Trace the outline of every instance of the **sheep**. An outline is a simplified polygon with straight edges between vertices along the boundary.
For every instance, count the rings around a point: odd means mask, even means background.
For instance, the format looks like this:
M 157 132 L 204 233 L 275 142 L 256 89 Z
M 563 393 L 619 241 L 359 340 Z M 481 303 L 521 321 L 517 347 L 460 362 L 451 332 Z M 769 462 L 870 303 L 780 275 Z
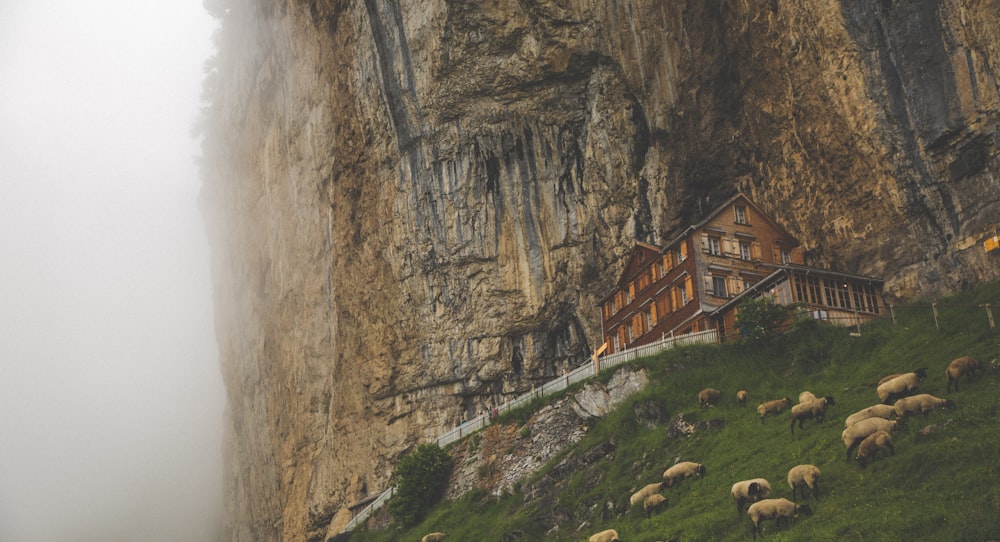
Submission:
M 648 496 L 661 491 L 663 484 L 661 481 L 658 483 L 653 483 L 645 486 L 630 496 L 630 507 L 634 506 L 639 503 L 643 502 Z
M 981 363 L 977 360 L 968 356 L 964 356 L 954 359 L 948 366 L 945 372 L 947 380 L 947 392 L 950 393 L 952 384 L 954 383 L 955 391 L 958 391 L 958 384 L 959 378 L 963 375 L 967 375 L 967 380 L 970 380 L 978 372 L 981 367 Z
M 825 396 L 806 403 L 801 403 L 792 407 L 791 412 L 791 431 L 794 435 L 794 428 L 797 421 L 801 430 L 805 420 L 811 418 L 815 418 L 817 422 L 822 422 L 825 418 L 825 412 L 827 407 L 835 404 L 835 399 L 831 396 Z
M 859 421 L 845 429 L 842 433 L 842 439 L 847 449 L 847 460 L 849 461 L 851 452 L 857 447 L 864 438 L 876 431 L 883 430 L 891 433 L 898 422 L 881 418 L 874 417 Z
M 675 464 L 663 472 L 663 482 L 666 487 L 673 487 L 674 484 L 684 479 L 696 476 L 704 476 L 706 471 L 704 466 L 698 463 L 686 461 Z
M 877 395 L 883 404 L 891 404 L 896 400 L 917 390 L 920 381 L 926 377 L 926 368 L 920 368 L 911 373 L 906 373 L 877 386 Z
M 891 405 L 876 404 L 878 405 L 873 405 L 852 414 L 846 418 L 844 426 L 845 428 L 864 419 L 876 417 L 888 419 L 895 414 L 895 408 Z
M 667 499 L 662 495 L 657 493 L 649 496 L 644 499 L 643 504 L 647 518 L 652 514 L 667 506 Z
M 819 490 L 818 483 L 821 473 L 820 469 L 813 465 L 809 464 L 802 464 L 794 467 L 788 471 L 787 481 L 793 492 L 792 498 L 795 499 L 797 488 L 802 487 L 802 496 L 805 497 L 805 487 L 809 488 L 811 494 L 818 499 L 819 495 Z
M 742 389 L 737 392 L 736 397 L 737 405 L 742 407 L 745 406 L 748 398 L 748 391 Z
M 876 386 L 884 383 L 897 377 L 902 375 L 904 373 L 893 373 L 884 376 L 877 382 Z
M 888 432 L 883 430 L 879 430 L 867 436 L 858 447 L 858 450 L 856 458 L 862 467 L 866 466 L 868 458 L 874 459 L 874 456 L 877 451 L 884 451 L 888 450 L 891 455 L 894 455 L 894 448 L 892 438 Z
M 810 402 L 815 400 L 816 396 L 812 392 L 808 391 L 804 391 L 799 394 L 798 401 L 801 404 Z
M 609 529 L 592 535 L 589 537 L 588 542 L 620 542 L 617 531 L 613 529 Z
M 440 532 L 434 532 L 426 535 L 422 537 L 421 542 L 440 542 L 446 538 L 447 534 Z
M 783 398 L 766 402 L 759 405 L 757 409 L 759 416 L 763 425 L 765 416 L 779 413 L 790 406 L 790 400 L 787 396 Z
M 780 524 L 781 520 L 785 520 L 787 522 L 789 518 L 797 518 L 800 513 L 807 515 L 811 515 L 812 511 L 808 505 L 799 505 L 785 498 L 779 498 L 775 499 L 765 499 L 752 504 L 748 509 L 748 514 L 753 523 L 753 533 L 754 539 L 760 532 L 760 521 L 766 519 L 775 519 L 776 527 Z
M 698 397 L 701 408 L 707 408 L 715 405 L 721 396 L 721 392 L 719 390 L 712 388 L 707 388 L 699 391 Z
M 895 402 L 893 408 L 897 419 L 901 421 L 909 414 L 920 413 L 926 418 L 929 412 L 937 408 L 947 408 L 951 409 L 955 408 L 955 404 L 952 400 L 938 398 L 930 394 L 921 394 L 912 396 L 905 397 Z
M 772 490 L 768 480 L 761 478 L 740 481 L 732 485 L 731 495 L 736 505 L 738 514 L 742 512 L 744 503 L 757 501 L 768 496 Z

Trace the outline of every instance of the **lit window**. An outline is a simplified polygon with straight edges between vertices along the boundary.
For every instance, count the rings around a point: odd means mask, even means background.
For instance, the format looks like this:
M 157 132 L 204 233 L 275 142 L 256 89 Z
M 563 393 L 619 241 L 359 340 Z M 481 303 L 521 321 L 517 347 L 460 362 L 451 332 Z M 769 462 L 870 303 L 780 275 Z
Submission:
M 791 263 L 791 259 L 790 252 L 788 249 L 781 249 L 781 260 L 782 264 L 789 264 Z

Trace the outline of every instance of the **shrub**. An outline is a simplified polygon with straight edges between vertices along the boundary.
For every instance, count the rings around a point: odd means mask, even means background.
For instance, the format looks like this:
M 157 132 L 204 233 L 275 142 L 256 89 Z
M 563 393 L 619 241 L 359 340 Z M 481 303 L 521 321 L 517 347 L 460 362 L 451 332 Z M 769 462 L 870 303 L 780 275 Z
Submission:
M 750 298 L 740 303 L 737 312 L 736 326 L 743 337 L 753 340 L 758 340 L 772 335 L 787 323 L 792 314 L 792 308 L 777 303 L 766 297 L 764 298 Z
M 449 454 L 436 444 L 425 444 L 420 446 L 413 452 L 402 457 L 395 470 L 393 476 L 396 482 L 396 493 L 388 505 L 390 513 L 405 526 L 412 526 L 420 522 L 428 511 L 441 499 L 447 486 L 452 464 Z

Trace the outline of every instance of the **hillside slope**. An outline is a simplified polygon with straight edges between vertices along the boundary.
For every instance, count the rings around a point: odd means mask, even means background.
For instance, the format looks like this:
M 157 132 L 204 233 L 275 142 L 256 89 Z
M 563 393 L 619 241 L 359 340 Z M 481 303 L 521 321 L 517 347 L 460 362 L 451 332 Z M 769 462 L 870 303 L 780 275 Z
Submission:
M 895 309 L 897 323 L 887 317 L 852 337 L 843 329 L 806 322 L 787 335 L 757 343 L 685 348 L 640 362 L 650 376 L 650 385 L 590 429 L 585 439 L 508 493 L 496 498 L 481 490 L 438 506 L 421 525 L 406 531 L 398 527 L 352 534 L 351 541 L 417 540 L 432 529 L 449 533 L 452 540 L 529 540 L 576 541 L 605 528 L 616 528 L 626 541 L 689 540 L 745 540 L 751 532 L 747 514 L 737 514 L 728 493 L 732 482 L 757 477 L 769 479 L 777 497 L 791 497 L 785 478 L 790 466 L 812 462 L 823 471 L 819 498 L 797 499 L 810 505 L 815 513 L 779 530 L 770 521 L 763 526 L 769 540 L 988 540 L 1000 538 L 1000 373 L 995 362 L 970 382 L 962 381 L 960 391 L 946 392 L 945 365 L 959 355 L 973 355 L 989 364 L 1000 351 L 998 333 L 990 329 L 983 304 L 1000 300 L 1000 282 L 938 302 L 939 332 L 930 305 Z M 911 419 L 894 434 L 896 455 L 876 460 L 866 468 L 845 459 L 845 447 L 840 438 L 845 416 L 877 402 L 874 384 L 883 374 L 910 370 L 927 366 L 928 374 L 919 391 L 953 399 L 958 408 Z M 670 503 L 666 510 L 646 520 L 640 506 L 628 511 L 627 499 L 636 488 L 659 480 L 663 470 L 677 460 L 693 460 L 706 465 L 706 475 L 663 491 Z M 807 421 L 803 429 L 790 432 L 788 412 L 761 423 L 753 407 L 763 400 L 788 396 L 795 399 L 802 390 L 836 397 L 825 422 Z M 723 403 L 704 411 L 697 406 L 696 393 L 708 385 L 724 391 Z M 739 408 L 732 397 L 740 387 L 751 391 L 750 405 Z M 650 411 L 666 412 L 670 423 L 651 422 Z M 677 429 L 698 426 L 690 435 Z

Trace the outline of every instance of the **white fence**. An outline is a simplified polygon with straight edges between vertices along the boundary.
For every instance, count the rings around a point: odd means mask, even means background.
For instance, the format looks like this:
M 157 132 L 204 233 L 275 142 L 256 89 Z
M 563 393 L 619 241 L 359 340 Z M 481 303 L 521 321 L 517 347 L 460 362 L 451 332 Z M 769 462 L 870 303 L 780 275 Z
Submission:
M 639 358 L 651 356 L 672 347 L 694 344 L 717 343 L 719 338 L 715 329 L 671 337 L 664 337 L 652 343 L 598 358 L 598 372 Z M 501 405 L 496 411 L 501 414 L 525 405 L 537 398 L 548 396 L 563 390 L 576 383 L 588 379 L 596 374 L 595 365 L 591 360 L 572 371 Z M 489 415 L 481 415 L 437 437 L 436 441 L 439 447 L 444 447 L 486 427 L 493 421 Z M 364 508 L 347 524 L 342 532 L 351 531 L 368 518 L 392 496 L 394 488 L 390 488 L 381 494 L 371 503 Z

